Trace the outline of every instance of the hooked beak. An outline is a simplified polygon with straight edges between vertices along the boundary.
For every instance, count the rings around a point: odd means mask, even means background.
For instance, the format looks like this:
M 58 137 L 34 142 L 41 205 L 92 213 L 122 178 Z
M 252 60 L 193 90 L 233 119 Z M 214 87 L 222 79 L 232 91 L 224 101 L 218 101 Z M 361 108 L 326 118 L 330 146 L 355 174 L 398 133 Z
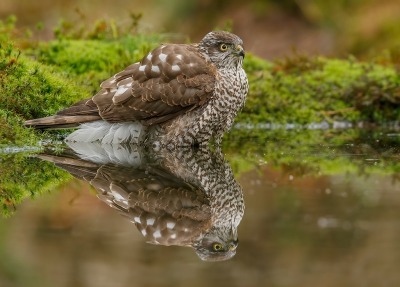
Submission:
M 235 54 L 236 54 L 244 58 L 245 57 L 245 53 L 243 47 L 241 45 L 237 45 L 235 49 Z
M 238 245 L 238 240 L 234 241 L 231 241 L 229 244 L 229 250 L 233 251 L 236 250 L 236 249 Z

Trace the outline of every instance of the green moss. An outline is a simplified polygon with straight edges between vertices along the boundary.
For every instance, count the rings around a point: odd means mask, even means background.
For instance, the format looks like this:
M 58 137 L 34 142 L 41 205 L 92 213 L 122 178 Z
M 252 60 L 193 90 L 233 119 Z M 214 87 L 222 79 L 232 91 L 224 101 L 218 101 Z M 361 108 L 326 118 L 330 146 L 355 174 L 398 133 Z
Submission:
M 34 146 L 38 144 L 39 137 L 35 134 L 32 130 L 24 128 L 22 125 L 24 121 L 20 116 L 17 116 L 10 111 L 0 110 L 0 148 L 3 146 L 8 146 L 11 144 L 17 146 Z
M 22 124 L 25 119 L 37 118 L 51 115 L 81 99 L 90 96 L 86 89 L 75 84 L 73 80 L 64 76 L 61 72 L 54 68 L 29 59 L 23 55 L 21 55 L 19 50 L 10 42 L 0 42 L 0 130 L 1 134 L 0 139 L 0 145 L 17 145 L 32 144 L 32 141 L 37 141 L 43 138 L 41 133 L 35 131 L 22 128 Z
M 32 52 L 36 60 L 47 65 L 53 66 L 59 71 L 63 73 L 64 77 L 70 78 L 76 84 L 81 86 L 89 92 L 93 94 L 99 90 L 99 84 L 104 80 L 127 67 L 129 65 L 140 60 L 143 56 L 156 47 L 162 40 L 162 36 L 158 35 L 150 35 L 146 36 L 142 35 L 130 35 L 116 41 L 100 40 L 57 40 L 39 44 Z
M 48 116 L 84 97 L 89 97 L 88 93 L 84 93 L 85 90 L 76 86 L 73 82 L 68 79 L 64 79 L 60 73 L 55 69 L 30 60 L 19 57 L 17 61 L 11 65 L 4 65 L 1 70 L 4 77 L 0 87 L 0 109 L 12 112 L 24 118 L 34 118 Z
M 376 64 L 356 62 L 352 59 L 344 60 L 309 57 L 308 63 L 307 57 L 296 55 L 284 61 L 279 61 L 272 65 L 261 65 L 257 63 L 263 61 L 250 56 L 245 62 L 245 68 L 249 75 L 250 89 L 246 105 L 237 118 L 237 122 L 257 123 L 288 123 L 307 124 L 313 122 L 330 121 L 343 121 L 358 122 L 363 121 L 379 123 L 400 119 L 400 76 L 392 66 L 384 66 Z

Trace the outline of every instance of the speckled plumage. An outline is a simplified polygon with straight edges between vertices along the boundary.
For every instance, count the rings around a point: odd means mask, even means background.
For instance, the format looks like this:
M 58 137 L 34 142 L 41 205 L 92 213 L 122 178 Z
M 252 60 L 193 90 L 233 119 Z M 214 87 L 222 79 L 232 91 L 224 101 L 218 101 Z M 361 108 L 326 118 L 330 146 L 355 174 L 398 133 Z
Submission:
M 214 31 L 206 35 L 199 44 L 164 44 L 150 52 L 139 62 L 131 65 L 124 70 L 101 84 L 102 90 L 90 99 L 83 100 L 51 117 L 27 121 L 24 125 L 39 128 L 58 128 L 80 126 L 81 130 L 73 133 L 67 140 L 72 141 L 92 142 L 98 140 L 104 143 L 140 143 L 146 141 L 158 141 L 164 145 L 179 146 L 208 143 L 213 136 L 219 144 L 223 135 L 231 126 L 238 111 L 244 104 L 248 89 L 248 81 L 242 66 L 244 54 L 242 39 L 233 34 L 222 31 Z M 123 130 L 120 124 L 135 122 L 135 127 L 128 132 Z
M 69 145 L 75 150 L 66 150 L 61 154 L 42 154 L 37 157 L 54 162 L 77 178 L 87 181 L 95 187 L 98 192 L 98 197 L 136 225 L 138 229 L 149 243 L 163 245 L 191 246 L 202 260 L 215 261 L 228 259 L 235 255 L 238 242 L 237 228 L 242 218 L 244 211 L 244 204 L 242 188 L 236 182 L 229 164 L 225 161 L 220 153 L 213 153 L 206 147 L 199 149 L 186 148 L 180 149 L 165 149 L 151 152 L 146 154 L 140 151 L 137 146 L 113 145 L 101 145 L 94 143 L 75 143 Z M 221 249 L 216 252 L 214 244 L 220 244 Z

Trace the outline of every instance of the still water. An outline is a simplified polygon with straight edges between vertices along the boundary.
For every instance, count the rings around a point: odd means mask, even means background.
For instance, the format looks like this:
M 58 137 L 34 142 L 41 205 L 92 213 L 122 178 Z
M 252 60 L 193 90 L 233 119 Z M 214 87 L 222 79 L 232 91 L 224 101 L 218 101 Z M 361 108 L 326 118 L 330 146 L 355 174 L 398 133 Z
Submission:
M 396 129 L 347 129 L 339 130 L 246 131 L 230 133 L 221 150 L 214 148 L 159 150 L 126 146 L 72 145 L 61 150 L 48 149 L 35 156 L 4 155 L 1 164 L 9 170 L 18 170 L 5 186 L 11 189 L 10 182 L 25 188 L 41 176 L 46 177 L 42 184 L 44 188 L 53 182 L 50 191 L 22 201 L 11 216 L 0 218 L 0 287 L 41 286 L 297 286 L 400 286 L 400 208 L 399 161 L 400 135 Z M 11 192 L 2 187 L 2 195 Z

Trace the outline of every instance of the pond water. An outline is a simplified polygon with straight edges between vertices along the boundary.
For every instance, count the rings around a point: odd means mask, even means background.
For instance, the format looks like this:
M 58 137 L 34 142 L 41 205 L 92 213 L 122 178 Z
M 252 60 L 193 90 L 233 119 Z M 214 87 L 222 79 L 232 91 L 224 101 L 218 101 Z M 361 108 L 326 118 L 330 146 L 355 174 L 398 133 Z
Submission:
M 400 132 L 394 129 L 370 129 L 314 130 L 261 130 L 235 131 L 229 134 L 221 150 L 214 148 L 167 150 L 156 150 L 125 146 L 73 145 L 62 150 L 47 150 L 37 156 L 18 153 L 2 155 L 1 169 L 9 178 L 3 178 L 1 195 L 16 191 L 18 187 L 32 190 L 34 200 L 24 199 L 10 216 L 0 218 L 0 287 L 27 286 L 253 286 L 400 286 L 400 156 Z M 50 192 L 36 193 L 36 189 L 50 188 Z

